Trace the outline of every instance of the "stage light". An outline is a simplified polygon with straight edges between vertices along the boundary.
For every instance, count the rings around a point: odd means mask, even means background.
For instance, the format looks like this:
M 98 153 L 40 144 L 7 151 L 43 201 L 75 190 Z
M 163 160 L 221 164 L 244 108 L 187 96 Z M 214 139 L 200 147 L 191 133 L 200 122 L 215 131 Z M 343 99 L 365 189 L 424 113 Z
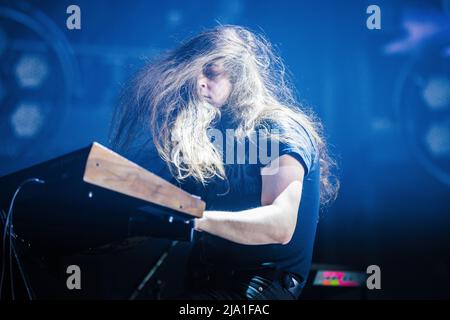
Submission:
M 38 55 L 32 54 L 26 54 L 20 58 L 15 68 L 15 72 L 18 82 L 22 87 L 27 88 L 35 88 L 41 85 L 43 81 L 44 81 L 48 74 L 48 67 L 47 63 L 44 58 Z
M 400 75 L 395 98 L 395 102 L 397 109 L 397 118 L 403 132 L 405 140 L 412 154 L 427 171 L 442 182 L 450 186 L 450 62 L 450 56 L 445 54 L 445 50 L 450 46 L 450 38 L 446 36 L 427 41 L 427 46 L 423 46 L 421 50 L 412 52 L 412 58 L 406 64 Z
M 43 150 L 43 145 L 36 142 L 44 140 L 48 141 L 54 135 L 63 114 L 70 106 L 70 102 L 73 95 L 73 80 L 75 75 L 76 65 L 72 50 L 59 26 L 42 12 L 29 5 L 24 6 L 12 2 L 7 5 L 0 5 L 0 155 L 0 161 L 3 165 L 0 169 L 0 175 L 15 167 L 19 167 L 24 162 L 37 161 L 41 159 L 34 157 L 40 153 L 35 150 Z
M 11 123 L 13 130 L 17 137 L 22 138 L 30 138 L 36 135 L 39 131 L 42 126 L 44 121 L 44 117 L 41 111 L 41 108 L 36 104 L 25 103 L 21 103 L 13 113 L 11 116 Z
M 439 123 L 433 123 L 429 129 L 425 137 L 426 143 L 430 152 L 433 156 L 437 158 L 448 157 L 450 156 L 450 118 L 447 119 Z
M 431 11 L 425 12 L 421 10 L 412 9 L 405 11 L 402 24 L 403 24 L 404 31 L 401 38 L 393 40 L 383 48 L 385 54 L 402 54 L 411 52 L 416 50 L 420 50 L 421 47 L 427 45 L 428 41 L 441 36 L 445 37 L 450 27 L 450 20 L 448 16 L 438 11 Z
M 436 111 L 444 109 L 450 107 L 450 80 L 446 77 L 437 77 L 429 79 L 425 86 L 423 90 L 423 97 L 427 104 L 430 108 Z

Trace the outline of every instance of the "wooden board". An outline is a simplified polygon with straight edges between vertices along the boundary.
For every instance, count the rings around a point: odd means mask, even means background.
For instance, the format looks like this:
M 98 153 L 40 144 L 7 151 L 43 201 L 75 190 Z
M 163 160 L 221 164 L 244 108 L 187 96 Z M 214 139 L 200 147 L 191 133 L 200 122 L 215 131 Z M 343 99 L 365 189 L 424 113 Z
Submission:
M 84 181 L 104 188 L 118 192 L 190 215 L 197 218 L 202 217 L 205 206 L 205 202 L 198 197 L 192 195 L 154 174 L 116 153 L 98 143 L 94 142 L 89 153 L 83 178 Z

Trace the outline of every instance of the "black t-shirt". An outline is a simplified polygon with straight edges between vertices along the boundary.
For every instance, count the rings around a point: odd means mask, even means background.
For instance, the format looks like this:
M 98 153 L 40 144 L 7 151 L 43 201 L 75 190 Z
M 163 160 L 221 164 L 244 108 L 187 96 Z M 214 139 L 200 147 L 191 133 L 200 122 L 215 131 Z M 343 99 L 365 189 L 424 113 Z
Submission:
M 191 262 L 195 269 L 207 265 L 215 270 L 226 269 L 255 269 L 270 267 L 294 273 L 306 280 L 310 267 L 311 261 L 319 210 L 320 196 L 320 169 L 317 149 L 308 133 L 302 129 L 304 133 L 302 144 L 304 148 L 300 148 L 284 143 L 279 143 L 278 156 L 289 154 L 298 160 L 304 168 L 305 173 L 303 184 L 302 194 L 295 231 L 291 241 L 285 245 L 278 244 L 262 245 L 241 245 L 204 232 L 196 232 L 194 240 Z M 177 185 L 190 193 L 201 197 L 206 203 L 206 210 L 239 211 L 261 206 L 262 179 L 260 169 L 268 162 L 263 162 L 258 151 L 256 164 L 249 157 L 249 142 L 246 138 L 245 159 L 243 164 L 237 163 L 238 154 L 236 144 L 234 147 L 235 163 L 225 164 L 227 179 L 223 180 L 217 178 L 209 182 L 206 187 L 190 178 L 181 183 L 173 178 L 164 162 L 158 155 L 155 148 L 147 134 L 142 134 L 142 141 L 134 141 L 132 148 L 126 152 L 117 151 L 126 157 L 163 178 Z M 225 130 L 233 127 L 227 117 L 223 116 L 216 127 L 221 132 L 225 134 Z M 223 154 L 224 164 L 227 156 L 228 148 L 223 148 Z M 275 126 L 270 126 L 274 129 L 280 129 Z
M 278 156 L 289 154 L 298 160 L 304 168 L 305 174 L 301 199 L 295 231 L 291 241 L 285 245 L 278 244 L 262 245 L 243 245 L 203 232 L 196 233 L 196 241 L 193 254 L 195 264 L 205 264 L 216 270 L 225 269 L 257 269 L 267 267 L 279 269 L 294 273 L 306 280 L 310 267 L 320 204 L 320 169 L 317 148 L 308 134 L 302 127 L 303 136 L 302 149 L 285 143 L 279 143 Z M 256 153 L 258 158 L 255 164 L 249 160 L 249 151 L 251 143 L 246 139 L 245 164 L 237 164 L 237 145 L 234 146 L 235 163 L 225 164 L 227 179 L 223 180 L 217 178 L 205 187 L 189 180 L 181 186 L 191 193 L 199 195 L 206 203 L 206 210 L 231 211 L 240 211 L 261 206 L 261 196 L 262 184 L 261 169 L 267 162 L 262 163 L 259 152 Z M 228 127 L 229 123 L 224 116 L 217 127 L 223 134 Z M 223 154 L 224 163 L 229 149 L 223 147 Z M 272 124 L 271 129 L 282 130 Z M 258 147 L 262 146 L 257 143 Z

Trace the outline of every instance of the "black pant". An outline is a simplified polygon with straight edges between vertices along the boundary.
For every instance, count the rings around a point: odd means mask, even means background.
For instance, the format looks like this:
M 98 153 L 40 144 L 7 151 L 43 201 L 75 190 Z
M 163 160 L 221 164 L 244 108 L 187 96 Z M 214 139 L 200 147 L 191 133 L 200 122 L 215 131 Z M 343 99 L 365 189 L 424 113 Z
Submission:
M 203 300 L 297 300 L 303 286 L 303 281 L 299 281 L 298 277 L 286 272 L 270 269 L 258 270 L 209 272 L 201 271 L 194 272 L 189 276 L 187 293 L 178 298 L 182 299 Z

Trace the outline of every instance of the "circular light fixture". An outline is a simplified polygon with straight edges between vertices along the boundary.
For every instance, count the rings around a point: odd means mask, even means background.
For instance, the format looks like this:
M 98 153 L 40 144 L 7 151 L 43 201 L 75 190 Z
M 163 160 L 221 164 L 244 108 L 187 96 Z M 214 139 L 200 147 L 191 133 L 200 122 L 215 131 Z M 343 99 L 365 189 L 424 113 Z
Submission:
M 450 56 L 446 54 L 446 50 L 450 45 L 450 38 L 448 37 L 437 38 L 427 43 L 421 51 L 417 52 L 404 68 L 398 81 L 395 99 L 398 120 L 401 125 L 406 142 L 413 154 L 424 168 L 435 177 L 450 186 Z
M 41 109 L 37 104 L 21 103 L 17 108 L 11 115 L 11 124 L 17 137 L 22 138 L 26 138 L 35 136 L 41 128 L 45 119 Z
M 442 76 L 433 77 L 429 78 L 423 90 L 423 97 L 426 103 L 429 107 L 435 111 L 438 111 L 450 107 L 450 80 L 448 76 L 440 75 Z
M 15 71 L 16 76 L 19 84 L 24 88 L 34 88 L 38 87 L 42 84 L 46 77 L 49 69 L 44 57 L 34 54 L 24 54 L 19 60 L 16 66 Z
M 22 2 L 0 7 L 0 162 L 6 167 L 11 164 L 17 165 L 29 155 L 38 154 L 37 150 L 41 150 L 50 143 L 53 134 L 56 130 L 65 110 L 69 108 L 72 95 L 75 62 L 71 48 L 59 27 L 43 13 Z

